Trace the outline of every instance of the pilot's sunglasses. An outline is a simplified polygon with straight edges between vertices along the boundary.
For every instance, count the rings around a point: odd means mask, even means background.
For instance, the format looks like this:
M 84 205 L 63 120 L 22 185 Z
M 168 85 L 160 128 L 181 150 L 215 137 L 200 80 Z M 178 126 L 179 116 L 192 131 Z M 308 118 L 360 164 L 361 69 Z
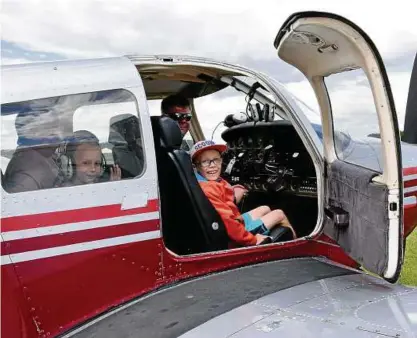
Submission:
M 188 113 L 188 114 L 175 113 L 171 113 L 167 115 L 175 121 L 187 120 L 185 121 L 190 121 L 192 117 L 192 114 Z
M 200 162 L 200 165 L 203 167 L 208 167 L 212 164 L 211 163 L 217 164 L 215 165 L 220 165 L 222 161 L 222 159 L 220 158 L 215 158 L 211 160 L 205 160 Z

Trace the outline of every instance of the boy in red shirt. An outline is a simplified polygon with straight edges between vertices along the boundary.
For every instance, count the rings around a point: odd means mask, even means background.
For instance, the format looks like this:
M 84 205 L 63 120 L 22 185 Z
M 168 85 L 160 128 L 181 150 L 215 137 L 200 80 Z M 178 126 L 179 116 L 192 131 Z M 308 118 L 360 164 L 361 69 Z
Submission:
M 296 239 L 296 235 L 287 218 L 282 210 L 272 210 L 267 206 L 261 206 L 243 214 L 240 213 L 236 203 L 239 203 L 246 191 L 245 187 L 238 185 L 233 187 L 226 181 L 220 177 L 222 160 L 221 154 L 227 149 L 226 145 L 216 144 L 210 140 L 198 142 L 194 145 L 190 153 L 192 161 L 197 170 L 196 176 L 202 189 L 219 214 L 225 224 L 228 235 L 235 242 L 244 246 L 257 245 L 263 241 L 267 236 L 269 230 L 278 225 L 289 227 Z

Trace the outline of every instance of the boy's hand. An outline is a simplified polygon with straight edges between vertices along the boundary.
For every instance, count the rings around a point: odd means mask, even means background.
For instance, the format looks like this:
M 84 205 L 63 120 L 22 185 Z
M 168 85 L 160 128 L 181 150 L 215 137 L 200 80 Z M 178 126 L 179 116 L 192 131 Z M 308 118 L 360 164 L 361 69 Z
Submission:
M 232 189 L 238 188 L 245 189 L 246 191 L 246 189 L 243 185 L 237 184 L 235 185 L 234 186 L 233 184 Z
M 246 188 L 241 185 L 235 185 L 231 187 L 233 189 L 237 204 L 238 203 L 239 203 L 243 197 L 245 193 L 249 192 L 248 191 Z
M 267 236 L 260 234 L 256 234 L 255 236 L 257 240 L 256 245 L 259 245 L 262 241 L 268 237 L 269 236 Z

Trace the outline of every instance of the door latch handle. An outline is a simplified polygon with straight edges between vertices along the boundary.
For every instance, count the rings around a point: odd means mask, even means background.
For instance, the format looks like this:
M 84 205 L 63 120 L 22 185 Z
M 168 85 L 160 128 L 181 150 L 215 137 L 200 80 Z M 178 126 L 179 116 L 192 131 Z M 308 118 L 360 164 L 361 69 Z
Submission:
M 325 210 L 325 215 L 332 221 L 335 226 L 340 228 L 344 228 L 348 227 L 349 223 L 349 213 L 343 209 L 339 207 L 333 206 L 328 206 Z

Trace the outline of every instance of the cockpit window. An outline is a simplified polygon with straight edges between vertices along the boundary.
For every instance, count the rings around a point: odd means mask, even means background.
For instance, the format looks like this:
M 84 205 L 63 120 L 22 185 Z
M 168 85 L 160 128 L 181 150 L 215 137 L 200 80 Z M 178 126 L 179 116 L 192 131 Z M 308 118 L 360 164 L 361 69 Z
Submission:
M 246 115 L 247 101 L 247 96 L 245 93 L 241 92 L 230 86 L 213 94 L 194 99 L 194 103 L 202 130 L 206 138 L 215 140 L 216 142 L 225 143 L 222 137 L 222 133 L 228 128 L 223 123 L 227 115 L 236 114 L 241 114 Z M 240 81 L 244 79 L 244 77 L 240 77 Z
M 382 150 L 381 141 L 379 137 L 380 130 L 377 111 L 369 81 L 366 75 L 362 69 L 358 69 L 352 71 L 334 74 L 325 78 L 325 82 L 331 103 L 334 130 L 339 133 L 335 133 L 336 156 L 341 160 L 378 171 L 382 171 L 381 161 L 382 157 Z M 350 143 L 351 146 L 343 148 L 337 148 L 341 134 L 355 141 Z
M 121 89 L 56 97 L 15 103 L 3 104 L 1 119 L 2 128 L 1 141 L 1 167 L 3 175 L 2 184 L 5 191 L 12 193 L 43 189 L 65 187 L 133 178 L 141 175 L 144 168 L 144 154 L 136 100 L 129 91 Z

